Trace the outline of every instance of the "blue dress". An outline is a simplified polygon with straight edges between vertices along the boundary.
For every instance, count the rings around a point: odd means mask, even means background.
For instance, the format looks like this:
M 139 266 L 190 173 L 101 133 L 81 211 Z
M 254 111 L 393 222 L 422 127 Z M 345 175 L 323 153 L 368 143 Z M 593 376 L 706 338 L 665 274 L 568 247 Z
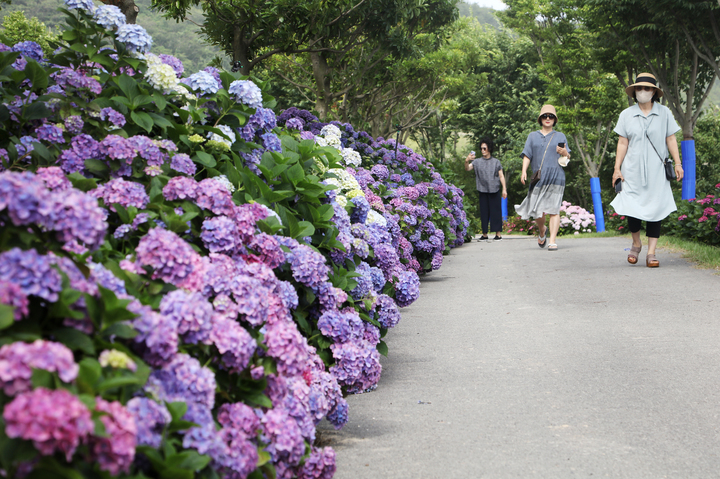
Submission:
M 629 140 L 628 149 L 621 166 L 621 170 L 624 180 L 621 191 L 610 204 L 618 214 L 633 217 L 641 220 L 655 222 L 665 218 L 672 212 L 677 210 L 670 184 L 665 175 L 663 160 L 668 154 L 666 138 L 680 130 L 669 108 L 654 102 L 652 109 L 646 117 L 637 104 L 622 111 L 614 131 Z M 652 146 L 646 136 L 646 131 L 652 142 Z M 657 151 L 653 149 L 653 144 Z
M 560 155 L 555 151 L 559 143 L 565 143 L 566 150 L 571 151 L 564 133 L 553 131 L 544 136 L 541 131 L 533 131 L 527 138 L 521 157 L 527 156 L 530 160 L 530 167 L 533 174 L 541 168 L 541 180 L 535 185 L 529 187 L 528 194 L 521 205 L 515 205 L 515 209 L 522 219 L 539 218 L 546 214 L 559 214 L 565 186 L 565 172 L 558 162 Z M 532 176 L 528 175 L 528 184 Z

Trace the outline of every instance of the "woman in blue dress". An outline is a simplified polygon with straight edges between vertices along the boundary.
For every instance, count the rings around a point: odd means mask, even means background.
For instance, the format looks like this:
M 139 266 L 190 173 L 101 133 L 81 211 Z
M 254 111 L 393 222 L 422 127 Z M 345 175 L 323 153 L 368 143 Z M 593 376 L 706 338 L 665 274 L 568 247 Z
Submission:
M 540 180 L 535 184 L 530 184 L 528 194 L 521 205 L 515 205 L 516 212 L 525 220 L 535 218 L 538 231 L 538 245 L 543 249 L 547 244 L 549 252 L 558 250 L 556 239 L 560 224 L 559 214 L 565 185 L 565 174 L 558 161 L 562 157 L 569 157 L 570 152 L 565 135 L 553 129 L 558 120 L 555 108 L 551 105 L 543 105 L 537 120 L 542 128 L 529 134 L 521 156 L 523 160 L 521 176 L 521 181 L 524 186 L 527 180 L 527 170 L 530 166 L 533 174 L 540 170 Z M 549 227 L 549 246 L 547 235 Z M 546 226 L 546 215 L 548 219 Z
M 681 165 L 675 133 L 680 130 L 669 109 L 657 102 L 663 95 L 654 76 L 648 73 L 641 73 L 636 79 L 635 83 L 626 88 L 626 93 L 638 102 L 621 113 L 614 131 L 619 134 L 615 166 L 612 180 L 614 186 L 618 180 L 622 181 L 621 190 L 611 204 L 618 214 L 626 216 L 628 220 L 628 228 L 632 234 L 633 243 L 627 258 L 629 263 L 636 264 L 642 248 L 640 233 L 641 221 L 645 221 L 648 240 L 647 267 L 659 267 L 659 262 L 655 254 L 656 246 L 660 235 L 661 221 L 677 209 L 669 182 L 665 176 L 664 159 L 670 154 L 673 158 L 677 181 L 681 181 L 684 173 Z

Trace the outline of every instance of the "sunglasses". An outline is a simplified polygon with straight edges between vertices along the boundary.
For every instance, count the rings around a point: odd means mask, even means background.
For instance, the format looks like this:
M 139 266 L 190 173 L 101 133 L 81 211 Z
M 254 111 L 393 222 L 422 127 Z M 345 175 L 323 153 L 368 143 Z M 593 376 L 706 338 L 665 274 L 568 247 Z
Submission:
M 481 147 L 481 150 L 487 150 L 487 147 Z
M 543 120 L 551 119 L 554 120 L 555 118 L 555 116 L 551 114 L 544 114 L 540 116 L 540 119 Z
M 656 89 L 654 87 L 646 86 L 636 86 L 635 89 L 637 91 L 652 91 Z

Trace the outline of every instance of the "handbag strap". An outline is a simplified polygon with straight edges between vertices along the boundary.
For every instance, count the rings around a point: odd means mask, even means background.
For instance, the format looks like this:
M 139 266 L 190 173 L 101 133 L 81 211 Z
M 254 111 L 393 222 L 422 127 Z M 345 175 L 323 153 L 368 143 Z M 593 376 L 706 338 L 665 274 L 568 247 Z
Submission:
M 551 144 L 552 139 L 554 136 L 555 132 L 553 132 L 553 134 L 548 142 L 546 146 L 545 151 L 543 155 L 543 159 L 542 159 L 540 167 L 538 170 L 539 171 L 540 171 L 544 163 L 544 161 L 550 142 Z
M 647 132 L 654 117 L 652 118 L 651 118 L 646 129 L 645 130 L 645 135 L 652 147 L 663 164 L 664 166 L 665 162 L 665 161 L 662 157 L 658 152 L 649 136 Z

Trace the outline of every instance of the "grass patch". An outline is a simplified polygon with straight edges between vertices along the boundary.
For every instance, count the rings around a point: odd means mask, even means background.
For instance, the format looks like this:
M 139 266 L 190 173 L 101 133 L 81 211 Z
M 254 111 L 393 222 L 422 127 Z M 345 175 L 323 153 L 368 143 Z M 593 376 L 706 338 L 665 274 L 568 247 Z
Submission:
M 672 236 L 660 236 L 657 246 L 673 252 L 681 253 L 682 257 L 698 265 L 698 267 L 705 269 L 712 269 L 716 271 L 720 271 L 720 248 L 718 247 L 679 238 Z

